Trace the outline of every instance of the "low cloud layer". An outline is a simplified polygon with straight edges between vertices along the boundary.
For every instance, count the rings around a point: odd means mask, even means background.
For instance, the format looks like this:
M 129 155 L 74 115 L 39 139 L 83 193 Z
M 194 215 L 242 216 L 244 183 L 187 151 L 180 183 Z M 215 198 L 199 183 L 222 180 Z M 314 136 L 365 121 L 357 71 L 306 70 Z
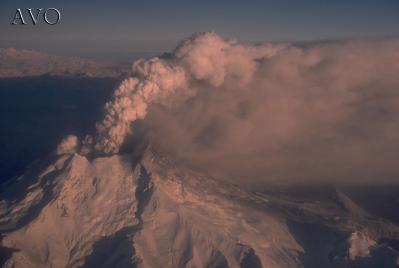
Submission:
M 122 145 L 134 132 L 134 122 L 140 121 L 153 143 L 167 151 L 179 160 L 222 178 L 239 182 L 258 184 L 273 181 L 296 181 L 301 182 L 305 180 L 351 182 L 376 181 L 390 181 L 398 179 L 399 171 L 396 161 L 399 155 L 399 39 L 337 42 L 311 45 L 304 47 L 287 44 L 265 44 L 256 46 L 223 39 L 212 32 L 195 35 L 181 43 L 172 54 L 161 57 L 138 61 L 133 64 L 132 76 L 123 81 L 106 107 L 106 118 L 97 125 L 98 132 L 94 138 L 94 146 L 97 151 L 108 153 L 117 153 Z
M 8 48 L 0 48 L 0 78 L 48 75 L 61 76 L 75 76 L 77 75 L 91 77 L 115 77 L 120 76 L 124 68 L 117 68 L 115 65 L 100 63 L 93 60 L 82 59 L 74 57 L 56 56 L 32 50 Z

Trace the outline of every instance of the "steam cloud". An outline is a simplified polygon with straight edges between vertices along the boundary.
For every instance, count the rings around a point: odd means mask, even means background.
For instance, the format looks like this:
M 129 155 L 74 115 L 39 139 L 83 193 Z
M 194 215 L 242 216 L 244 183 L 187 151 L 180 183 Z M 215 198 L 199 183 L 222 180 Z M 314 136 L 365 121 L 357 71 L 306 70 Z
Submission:
M 257 60 L 269 58 L 275 54 L 282 46 L 265 45 L 256 47 L 243 45 L 233 41 L 225 41 L 213 32 L 195 35 L 181 43 L 170 58 L 166 59 L 156 58 L 136 61 L 133 65 L 133 76 L 123 81 L 114 93 L 113 100 L 105 105 L 106 113 L 105 119 L 97 125 L 98 137 L 95 149 L 107 153 L 117 153 L 125 138 L 130 133 L 132 122 L 146 117 L 148 105 L 158 103 L 163 104 L 167 103 L 169 98 L 175 94 L 191 96 L 197 92 L 199 88 L 195 86 L 195 82 L 207 82 L 211 87 L 219 88 L 228 83 L 236 83 L 243 87 L 251 81 L 257 69 Z
M 93 141 L 95 150 L 106 153 L 117 153 L 121 146 L 134 131 L 132 124 L 140 119 L 154 143 L 167 150 L 183 161 L 223 177 L 259 183 L 259 177 L 270 180 L 313 179 L 338 180 L 392 180 L 399 175 L 396 161 L 399 155 L 399 40 L 359 40 L 298 46 L 287 44 L 273 44 L 251 45 L 223 39 L 214 33 L 201 33 L 183 41 L 172 54 L 157 58 L 136 61 L 133 65 L 132 75 L 121 83 L 114 93 L 113 99 L 106 104 L 106 116 L 97 126 L 97 133 Z M 93 142 L 89 138 L 85 144 Z

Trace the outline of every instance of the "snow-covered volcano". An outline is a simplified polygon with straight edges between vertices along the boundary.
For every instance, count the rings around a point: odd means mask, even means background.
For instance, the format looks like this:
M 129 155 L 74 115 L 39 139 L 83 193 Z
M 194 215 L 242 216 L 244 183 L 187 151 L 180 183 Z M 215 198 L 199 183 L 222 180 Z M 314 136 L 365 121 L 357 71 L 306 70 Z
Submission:
M 395 242 L 399 234 L 399 227 L 395 224 L 374 217 L 354 203 L 346 194 L 332 187 L 321 197 L 317 195 L 291 197 L 281 192 L 254 192 L 219 181 L 178 165 L 149 146 L 139 154 L 116 155 L 91 159 L 74 152 L 53 156 L 33 164 L 23 176 L 2 188 L 7 190 L 2 193 L 0 225 L 2 235 L 1 256 L 4 267 L 252 267 L 395 267 L 398 253 L 395 249 Z
M 111 98 L 105 105 L 104 116 L 96 125 L 96 130 L 80 140 L 71 134 L 60 143 L 55 153 L 32 164 L 22 176 L 1 187 L 0 209 L 1 263 L 6 267 L 198 267 L 244 267 L 248 268 L 289 267 L 369 267 L 382 268 L 397 267 L 399 246 L 398 188 L 399 116 L 399 40 L 353 41 L 299 46 L 295 45 L 271 43 L 256 45 L 223 39 L 215 33 L 200 33 L 182 41 L 173 52 L 152 58 L 135 61 L 129 74 L 114 91 Z M 368 196 L 360 188 L 370 182 L 378 184 L 389 183 L 383 190 L 393 190 L 379 198 Z M 355 184 L 355 191 L 343 186 L 347 182 Z

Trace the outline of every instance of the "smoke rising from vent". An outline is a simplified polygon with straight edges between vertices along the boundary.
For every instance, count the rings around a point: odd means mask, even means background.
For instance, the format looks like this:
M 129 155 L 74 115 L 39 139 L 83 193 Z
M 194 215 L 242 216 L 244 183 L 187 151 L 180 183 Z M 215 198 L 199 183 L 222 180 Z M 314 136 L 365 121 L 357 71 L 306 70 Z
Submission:
M 267 180 L 339 180 L 343 181 L 394 180 L 399 176 L 396 160 L 399 156 L 399 40 L 359 40 L 298 46 L 287 44 L 275 44 L 251 45 L 223 39 L 214 33 L 203 33 L 194 35 L 181 43 L 171 55 L 138 61 L 133 64 L 132 75 L 121 83 L 110 102 L 106 104 L 106 116 L 97 126 L 97 133 L 93 141 L 95 150 L 104 153 L 117 153 L 121 146 L 134 131 L 132 124 L 140 119 L 148 132 L 152 143 L 163 148 L 180 160 L 224 178 L 257 183 Z
M 203 81 L 216 88 L 229 81 L 244 86 L 251 81 L 257 66 L 256 60 L 273 56 L 281 47 L 269 45 L 256 47 L 242 45 L 234 41 L 225 41 L 214 33 L 196 34 L 191 38 L 184 41 L 178 46 L 170 59 L 155 58 L 136 61 L 133 65 L 132 76 L 123 81 L 114 93 L 113 100 L 106 104 L 106 117 L 101 123 L 97 124 L 98 138 L 94 149 L 107 153 L 117 153 L 120 147 L 131 130 L 131 123 L 146 117 L 148 105 L 157 103 L 164 104 L 175 94 L 192 96 L 199 89 L 193 84 Z

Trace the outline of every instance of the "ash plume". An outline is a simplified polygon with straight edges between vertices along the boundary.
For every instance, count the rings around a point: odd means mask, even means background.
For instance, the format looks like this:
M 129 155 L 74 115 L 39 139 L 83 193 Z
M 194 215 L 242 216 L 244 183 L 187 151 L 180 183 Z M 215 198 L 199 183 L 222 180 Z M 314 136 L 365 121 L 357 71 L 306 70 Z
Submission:
M 166 105 L 174 95 L 185 96 L 194 96 L 200 88 L 196 83 L 203 82 L 216 89 L 222 87 L 223 84 L 232 83 L 243 87 L 251 81 L 257 69 L 257 60 L 272 57 L 283 45 L 275 45 L 250 46 L 241 44 L 235 41 L 224 40 L 214 33 L 210 32 L 195 35 L 181 43 L 176 49 L 171 57 L 166 59 L 157 57 L 146 60 L 140 60 L 133 63 L 132 76 L 124 80 L 114 93 L 113 99 L 105 105 L 106 115 L 103 121 L 97 124 L 97 137 L 95 149 L 105 153 L 117 153 L 120 147 L 131 130 L 131 124 L 137 120 L 145 118 L 149 105 L 158 103 Z
M 399 129 L 399 39 L 373 40 L 351 40 L 302 46 L 270 43 L 259 45 L 244 44 L 234 40 L 226 40 L 211 32 L 196 34 L 181 42 L 169 56 L 136 61 L 133 65 L 131 76 L 124 80 L 116 90 L 111 101 L 105 105 L 106 114 L 104 119 L 97 124 L 97 134 L 87 143 L 97 151 L 108 154 L 117 153 L 122 145 L 134 131 L 134 122 L 141 121 L 147 130 L 152 143 L 167 150 L 178 159 L 222 177 L 247 182 L 261 183 L 265 180 L 313 180 L 332 181 L 395 180 L 399 174 L 395 159 L 399 156 L 399 139 L 397 134 Z

